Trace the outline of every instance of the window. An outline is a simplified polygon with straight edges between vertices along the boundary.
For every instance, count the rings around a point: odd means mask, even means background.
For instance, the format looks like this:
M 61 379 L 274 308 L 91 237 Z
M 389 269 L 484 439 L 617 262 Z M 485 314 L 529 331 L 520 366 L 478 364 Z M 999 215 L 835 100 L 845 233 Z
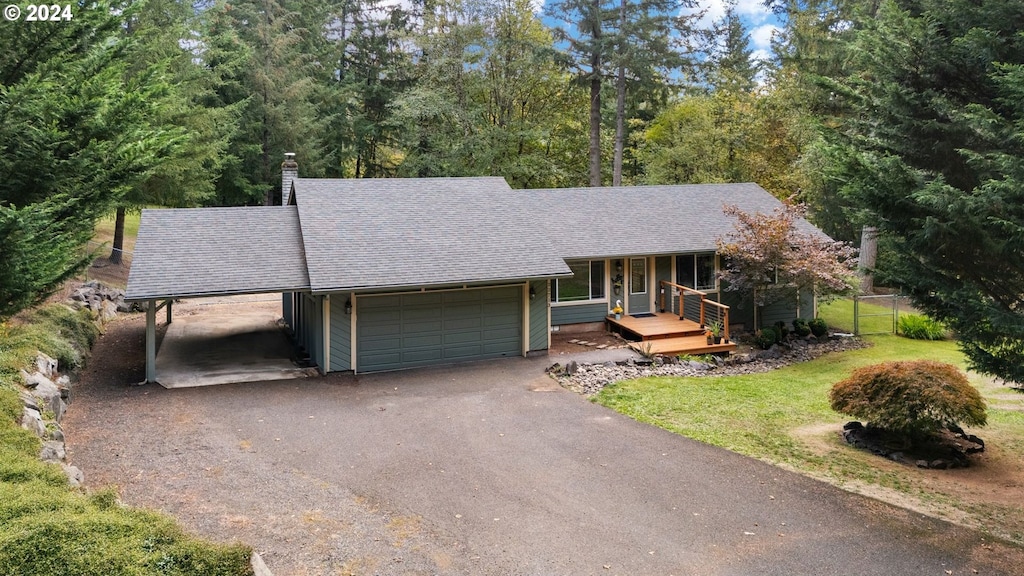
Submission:
M 693 254 L 677 256 L 676 267 L 676 283 L 696 290 L 713 291 L 717 289 L 716 262 L 714 252 L 704 254 Z
M 554 280 L 553 302 L 566 302 L 602 299 L 605 297 L 604 287 L 605 265 L 604 261 L 596 260 L 592 261 L 579 261 L 567 262 L 574 277 Z
M 644 294 L 647 292 L 646 283 L 647 276 L 646 269 L 646 259 L 642 258 L 634 258 L 630 260 L 630 270 L 631 274 L 630 283 L 630 294 Z

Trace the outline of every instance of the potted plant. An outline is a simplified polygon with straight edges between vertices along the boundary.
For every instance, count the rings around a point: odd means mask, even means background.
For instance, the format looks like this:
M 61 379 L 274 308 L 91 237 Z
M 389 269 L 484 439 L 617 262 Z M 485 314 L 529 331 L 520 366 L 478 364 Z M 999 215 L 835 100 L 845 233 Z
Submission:
M 712 336 L 714 344 L 720 344 L 722 341 L 722 336 L 724 327 L 722 321 L 716 321 L 708 324 L 708 329 Z
M 705 331 L 706 341 L 707 345 L 709 346 L 713 344 L 713 335 L 710 329 L 706 329 Z
M 624 311 L 621 305 L 621 300 L 617 300 L 615 307 L 611 311 L 614 315 L 616 320 L 621 319 L 621 316 Z

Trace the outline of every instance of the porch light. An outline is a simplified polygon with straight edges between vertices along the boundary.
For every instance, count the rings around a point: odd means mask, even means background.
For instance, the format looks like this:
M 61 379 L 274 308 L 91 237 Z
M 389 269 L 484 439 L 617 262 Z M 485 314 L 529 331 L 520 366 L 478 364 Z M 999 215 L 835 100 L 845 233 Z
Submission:
M 536 296 L 536 292 L 535 288 L 531 285 L 529 288 L 529 298 L 530 300 L 534 300 Z
M 351 315 L 352 311 L 352 305 L 350 297 L 346 302 L 344 308 L 345 314 L 347 315 Z

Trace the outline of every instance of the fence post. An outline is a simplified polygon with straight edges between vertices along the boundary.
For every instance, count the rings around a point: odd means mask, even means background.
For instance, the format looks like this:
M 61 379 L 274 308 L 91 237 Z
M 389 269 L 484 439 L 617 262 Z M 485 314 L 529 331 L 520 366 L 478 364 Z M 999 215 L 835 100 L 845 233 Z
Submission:
M 855 295 L 853 299 L 854 309 L 853 316 L 854 314 L 854 335 L 859 337 L 859 296 Z
M 893 329 L 892 333 L 895 335 L 897 334 L 898 322 L 898 295 L 894 293 L 892 296 L 893 322 Z

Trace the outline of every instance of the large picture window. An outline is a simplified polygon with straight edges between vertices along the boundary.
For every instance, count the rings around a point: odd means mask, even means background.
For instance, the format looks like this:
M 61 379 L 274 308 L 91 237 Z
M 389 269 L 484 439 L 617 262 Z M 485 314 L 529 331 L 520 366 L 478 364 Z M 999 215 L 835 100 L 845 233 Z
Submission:
M 705 254 L 693 254 L 677 256 L 676 267 L 676 283 L 693 289 L 705 291 L 713 291 L 717 289 L 716 258 L 714 252 Z
M 603 299 L 605 295 L 605 263 L 601 259 L 591 261 L 572 261 L 567 263 L 573 274 L 572 278 L 557 279 L 553 281 L 553 302 L 567 302 Z

